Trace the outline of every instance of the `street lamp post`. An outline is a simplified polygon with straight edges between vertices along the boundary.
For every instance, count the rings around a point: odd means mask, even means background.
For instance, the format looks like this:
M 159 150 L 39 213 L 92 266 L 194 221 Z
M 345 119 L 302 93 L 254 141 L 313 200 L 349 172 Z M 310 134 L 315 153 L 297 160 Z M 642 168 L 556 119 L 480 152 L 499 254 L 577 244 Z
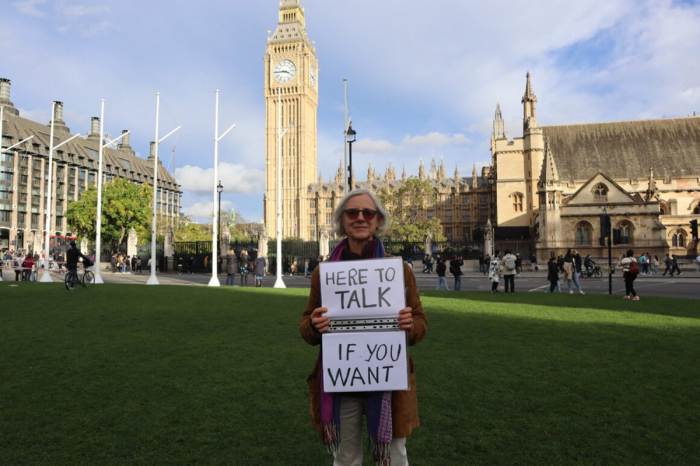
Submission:
M 349 155 L 348 178 L 348 192 L 353 190 L 355 188 L 352 184 L 352 145 L 356 140 L 356 131 L 352 130 L 351 122 L 347 130 L 346 134 L 346 138 L 349 148 Z
M 146 285 L 160 285 L 156 275 L 156 263 L 157 259 L 156 250 L 157 228 L 157 207 L 159 202 L 158 195 L 158 149 L 161 142 L 176 132 L 180 130 L 181 126 L 179 126 L 163 137 L 159 139 L 159 119 L 160 97 L 160 93 L 156 93 L 156 118 L 155 137 L 153 167 L 153 196 L 152 201 L 153 209 L 153 213 L 151 229 L 152 230 L 151 245 L 151 265 L 150 276 Z
M 217 186 L 218 198 L 218 217 L 217 221 L 218 231 L 217 245 L 221 245 L 221 240 L 220 236 L 221 228 L 221 195 L 223 191 L 223 186 L 220 179 Z M 217 258 L 212 258 L 212 260 L 217 260 Z M 221 254 L 224 254 L 223 248 Z
M 131 131 L 125 131 L 122 135 L 108 143 L 104 143 L 104 119 L 105 99 L 101 99 L 101 105 L 100 128 L 100 144 L 98 154 L 98 168 L 97 191 L 96 218 L 95 258 L 94 267 L 94 284 L 104 284 L 100 271 L 101 265 L 100 259 L 101 253 L 102 204 L 103 168 L 103 152 L 104 148 L 128 135 Z
M 220 243 L 218 233 L 218 225 L 214 221 L 216 217 L 216 211 L 219 211 L 219 221 L 220 219 L 220 206 L 221 194 L 223 187 L 219 179 L 219 184 L 214 187 L 214 196 L 213 201 L 215 204 L 212 219 L 212 276 L 207 286 L 221 286 L 218 277 L 218 259 L 219 255 L 218 248 Z M 220 140 L 228 134 L 236 125 L 232 125 L 223 133 L 219 137 L 219 90 L 215 90 L 216 101 L 215 106 L 215 136 L 214 140 L 215 144 L 214 149 L 214 184 L 218 179 L 218 148 Z M 217 200 L 217 192 L 218 194 L 218 203 Z

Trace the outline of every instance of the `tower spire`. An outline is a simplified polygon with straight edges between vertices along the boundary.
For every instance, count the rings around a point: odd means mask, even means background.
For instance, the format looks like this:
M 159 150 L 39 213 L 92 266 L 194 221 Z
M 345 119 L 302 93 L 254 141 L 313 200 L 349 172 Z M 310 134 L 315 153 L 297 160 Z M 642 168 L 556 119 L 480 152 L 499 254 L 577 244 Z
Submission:
M 497 104 L 494 117 L 493 124 L 493 135 L 494 139 L 505 139 L 504 122 L 501 111 L 500 104 L 497 98 Z
M 532 89 L 530 77 L 530 73 L 527 71 L 526 80 L 526 86 L 525 93 L 521 101 L 524 106 L 524 131 L 526 132 L 533 128 L 537 127 L 536 106 L 537 99 Z
M 560 180 L 557 168 L 552 153 L 550 144 L 548 139 L 545 139 L 544 159 L 540 179 L 540 184 L 551 184 L 559 182 Z

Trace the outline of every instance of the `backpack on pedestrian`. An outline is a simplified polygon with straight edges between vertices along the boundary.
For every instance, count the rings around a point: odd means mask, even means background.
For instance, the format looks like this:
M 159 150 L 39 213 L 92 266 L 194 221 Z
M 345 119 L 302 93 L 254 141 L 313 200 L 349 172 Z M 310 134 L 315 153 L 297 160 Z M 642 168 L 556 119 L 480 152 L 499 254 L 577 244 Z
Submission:
M 506 270 L 508 271 L 512 271 L 516 269 L 516 265 L 514 257 L 510 254 L 508 254 L 504 259 L 504 265 Z
M 640 271 L 638 263 L 639 262 L 633 261 L 630 264 L 629 269 L 629 273 L 633 275 L 635 275 L 639 274 Z

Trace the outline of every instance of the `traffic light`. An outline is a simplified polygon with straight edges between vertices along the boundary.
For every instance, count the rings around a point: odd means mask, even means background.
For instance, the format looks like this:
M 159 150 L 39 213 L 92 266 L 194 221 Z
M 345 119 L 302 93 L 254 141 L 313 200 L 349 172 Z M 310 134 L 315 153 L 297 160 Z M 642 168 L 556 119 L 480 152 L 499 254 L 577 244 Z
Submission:
M 692 235 L 693 240 L 697 240 L 698 236 L 698 219 L 694 219 L 690 221 L 691 237 Z
M 606 244 L 605 241 L 608 236 L 610 232 L 611 222 L 611 217 L 603 213 L 600 217 L 600 245 L 603 246 Z

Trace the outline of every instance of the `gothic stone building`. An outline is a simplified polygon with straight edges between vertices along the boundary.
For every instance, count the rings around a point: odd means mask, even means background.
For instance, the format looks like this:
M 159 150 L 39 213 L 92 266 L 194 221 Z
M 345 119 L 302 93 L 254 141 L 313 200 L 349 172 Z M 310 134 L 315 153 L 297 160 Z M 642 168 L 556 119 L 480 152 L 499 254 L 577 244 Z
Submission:
M 51 126 L 23 118 L 10 100 L 10 80 L 0 78 L 0 105 L 3 109 L 0 163 L 0 248 L 23 248 L 36 251 L 43 250 L 44 240 L 46 191 L 48 187 L 48 177 L 49 143 Z M 96 183 L 98 170 L 98 154 L 100 142 L 99 118 L 92 118 L 91 131 L 86 138 L 78 137 L 56 150 L 53 155 L 50 236 L 72 236 L 64 214 L 70 202 L 79 199 L 84 190 Z M 151 155 L 146 159 L 138 158 L 129 143 L 129 135 L 125 135 L 117 149 L 106 147 L 103 152 L 103 182 L 108 182 L 117 177 L 128 179 L 138 184 L 145 183 L 153 185 L 154 146 L 151 142 Z M 158 161 L 158 190 L 156 206 L 160 214 L 171 220 L 179 217 L 181 190 L 175 179 Z M 56 102 L 53 118 L 54 126 L 54 147 L 73 136 L 63 120 L 63 103 Z M 34 138 L 8 151 L 4 150 L 29 137 Z
M 680 118 L 565 125 L 540 126 L 537 121 L 535 97 L 528 72 L 522 104 L 524 108 L 523 137 L 509 140 L 503 129 L 503 118 L 497 105 L 491 144 L 492 167 L 496 180 L 493 196 L 497 199 L 496 230 L 531 231 L 540 257 L 563 253 L 569 247 L 575 247 L 584 255 L 600 257 L 608 254 L 600 245 L 600 214 L 606 213 L 611 216 L 612 228 L 620 230 L 621 242 L 615 248 L 615 256 L 630 248 L 637 254 L 647 251 L 662 258 L 665 253 L 684 255 L 695 253 L 697 241 L 690 236 L 689 220 L 700 217 L 700 116 Z

